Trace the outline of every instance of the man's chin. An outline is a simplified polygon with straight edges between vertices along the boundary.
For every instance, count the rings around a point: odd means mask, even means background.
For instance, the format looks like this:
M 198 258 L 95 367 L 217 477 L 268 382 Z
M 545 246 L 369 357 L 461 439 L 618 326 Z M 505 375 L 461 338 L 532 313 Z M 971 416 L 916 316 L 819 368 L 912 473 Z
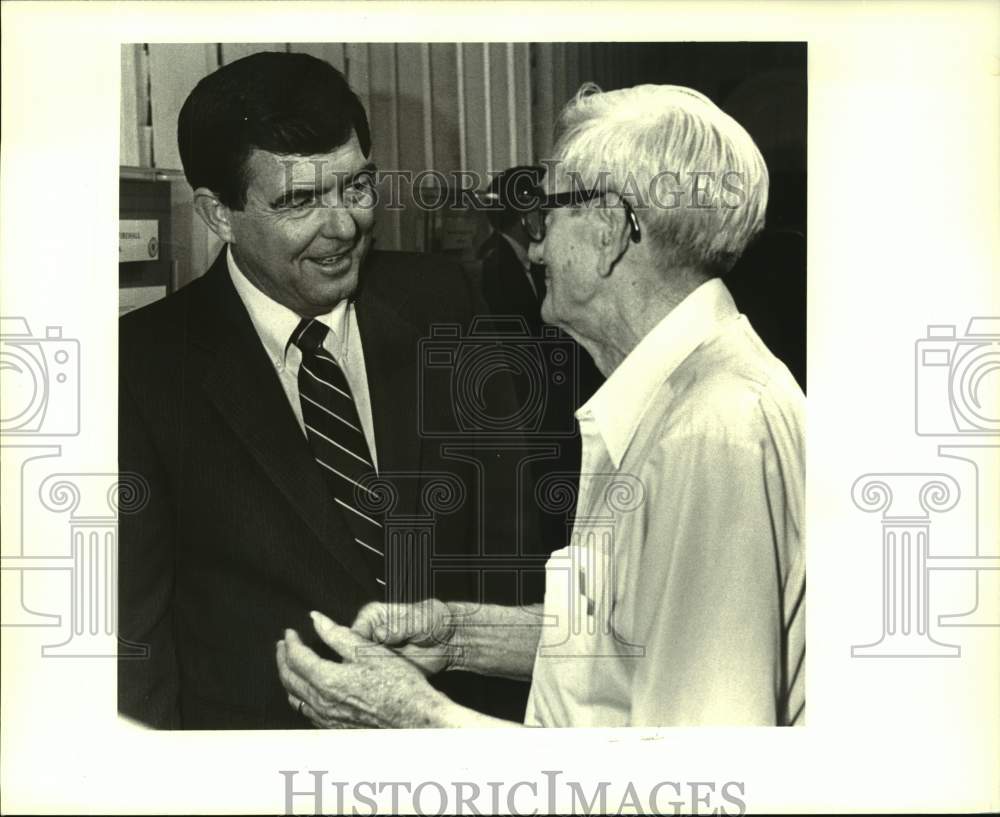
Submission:
M 313 288 L 298 311 L 302 314 L 311 317 L 327 314 L 343 301 L 352 297 L 358 288 L 358 279 L 357 270 L 352 270 L 349 274 L 335 281 L 327 282 Z
M 551 295 L 547 294 L 543 300 L 540 307 L 540 316 L 543 322 L 550 325 L 555 326 L 565 331 L 565 328 L 553 313 L 551 307 Z

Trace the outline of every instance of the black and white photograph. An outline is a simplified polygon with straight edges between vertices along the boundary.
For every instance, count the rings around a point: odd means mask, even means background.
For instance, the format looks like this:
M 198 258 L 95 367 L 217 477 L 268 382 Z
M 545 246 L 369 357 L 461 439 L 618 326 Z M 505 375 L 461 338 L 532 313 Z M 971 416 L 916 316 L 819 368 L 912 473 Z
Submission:
M 141 235 L 170 236 L 152 258 L 120 263 L 124 315 L 119 336 L 119 465 L 149 497 L 121 520 L 119 531 L 119 711 L 158 729 L 256 729 L 304 727 L 793 725 L 804 721 L 804 491 L 806 47 L 804 43 L 376 43 L 378 44 L 123 45 L 123 90 L 138 121 L 122 118 L 123 135 L 140 166 L 123 170 L 120 218 Z M 757 323 L 787 364 L 762 341 Z
M 3 812 L 377 814 L 987 812 L 996 808 L 1000 670 L 1000 530 L 991 510 L 1000 486 L 1000 307 L 996 285 L 1000 117 L 995 40 L 1000 14 L 986 2 L 937 3 L 199 3 L 4 3 L 2 200 Z

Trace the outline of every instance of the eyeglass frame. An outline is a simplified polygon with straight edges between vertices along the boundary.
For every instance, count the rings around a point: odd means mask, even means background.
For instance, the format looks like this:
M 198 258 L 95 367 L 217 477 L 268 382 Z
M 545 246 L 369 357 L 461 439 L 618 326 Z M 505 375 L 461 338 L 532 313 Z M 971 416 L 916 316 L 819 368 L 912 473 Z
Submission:
M 542 241 L 546 236 L 545 217 L 549 211 L 563 207 L 581 205 L 614 191 L 597 188 L 590 190 L 581 190 L 575 189 L 558 193 L 546 194 L 539 188 L 522 191 L 531 197 L 531 207 L 520 214 L 520 222 L 533 242 Z M 641 242 L 641 229 L 634 209 L 625 197 L 619 194 L 620 200 L 624 207 L 630 230 L 630 240 L 634 243 Z M 537 213 L 542 213 L 538 231 L 533 229 L 529 219 Z

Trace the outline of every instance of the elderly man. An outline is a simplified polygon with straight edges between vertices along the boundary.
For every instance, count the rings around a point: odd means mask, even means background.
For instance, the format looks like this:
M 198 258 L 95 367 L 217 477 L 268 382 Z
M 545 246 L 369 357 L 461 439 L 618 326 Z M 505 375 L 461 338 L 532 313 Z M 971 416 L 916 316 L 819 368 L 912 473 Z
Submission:
M 804 722 L 803 395 L 786 368 L 765 348 L 720 281 L 763 225 L 769 178 L 761 154 L 742 127 L 701 94 L 681 87 L 648 85 L 606 93 L 584 88 L 562 113 L 548 193 L 524 222 L 532 238 L 531 259 L 548 267 L 543 318 L 565 329 L 589 351 L 608 380 L 577 413 L 583 441 L 583 462 L 573 541 L 548 562 L 544 608 L 499 608 L 432 601 L 412 606 L 368 605 L 348 630 L 313 612 L 315 630 L 344 659 L 342 664 L 319 659 L 290 629 L 277 647 L 278 668 L 292 705 L 320 726 L 481 726 L 509 724 L 459 706 L 426 684 L 424 674 L 457 669 L 533 680 L 525 724 L 547 726 L 794 725 Z M 593 521 L 607 518 L 609 501 L 619 512 L 610 532 Z

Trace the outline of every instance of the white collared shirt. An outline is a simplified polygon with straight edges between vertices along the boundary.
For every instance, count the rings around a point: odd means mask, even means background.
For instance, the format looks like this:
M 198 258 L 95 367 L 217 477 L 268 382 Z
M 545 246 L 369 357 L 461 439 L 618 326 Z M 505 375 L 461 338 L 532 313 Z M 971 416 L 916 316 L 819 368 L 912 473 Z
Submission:
M 278 377 L 302 433 L 306 434 L 298 388 L 298 375 L 302 357 L 301 350 L 289 340 L 301 320 L 300 316 L 285 306 L 276 302 L 256 287 L 237 266 L 231 248 L 227 245 L 227 264 L 232 281 L 250 316 L 252 322 Z M 351 389 L 373 464 L 378 468 L 370 396 L 362 346 L 353 303 L 346 300 L 340 302 L 328 313 L 314 318 L 331 329 L 322 345 L 341 367 Z
M 645 726 L 802 723 L 804 719 L 804 559 L 802 538 L 804 479 L 803 395 L 786 368 L 767 350 L 718 278 L 696 289 L 646 335 L 577 414 L 583 443 L 580 489 L 571 545 L 552 554 L 547 566 L 545 606 L 546 621 L 536 658 L 526 724 L 549 726 Z

